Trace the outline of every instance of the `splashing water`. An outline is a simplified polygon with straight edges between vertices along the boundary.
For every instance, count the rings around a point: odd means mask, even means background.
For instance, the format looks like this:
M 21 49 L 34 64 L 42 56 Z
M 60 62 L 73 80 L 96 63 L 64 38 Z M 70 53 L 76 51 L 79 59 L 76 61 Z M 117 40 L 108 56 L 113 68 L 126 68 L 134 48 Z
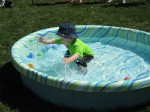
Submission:
M 124 44 L 125 40 L 116 37 L 115 41 L 111 41 L 111 43 L 109 40 L 100 42 L 91 43 L 87 43 L 87 44 L 93 51 L 95 55 L 94 54 L 94 59 L 89 63 L 88 64 L 88 72 L 85 76 L 81 73 L 79 67 L 74 63 L 76 62 L 72 62 L 69 64 L 65 64 L 62 60 L 66 50 L 67 50 L 65 46 L 63 45 L 46 45 L 42 48 L 39 43 L 35 44 L 36 48 L 29 51 L 35 54 L 34 58 L 30 58 L 24 57 L 24 61 L 27 65 L 31 63 L 33 64 L 35 69 L 38 71 L 45 73 L 54 77 L 58 77 L 69 80 L 77 80 L 98 81 L 110 81 L 123 80 L 126 76 L 130 79 L 139 79 L 150 76 L 150 64 L 149 66 L 150 60 L 149 61 L 150 53 L 149 55 L 150 50 L 150 47 L 145 45 L 129 41 L 125 43 Z M 37 53 L 41 53 L 41 55 L 36 55 Z M 109 39 L 113 39 L 110 36 Z

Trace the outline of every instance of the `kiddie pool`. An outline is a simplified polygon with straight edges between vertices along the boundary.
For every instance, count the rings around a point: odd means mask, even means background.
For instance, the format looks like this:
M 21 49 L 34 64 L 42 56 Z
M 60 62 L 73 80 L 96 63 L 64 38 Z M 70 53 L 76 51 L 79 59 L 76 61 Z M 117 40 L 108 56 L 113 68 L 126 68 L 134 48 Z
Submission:
M 34 69 L 30 68 L 27 64 L 23 63 L 22 58 L 29 53 L 27 49 L 32 46 L 30 42 L 37 40 L 36 33 L 46 38 L 50 38 L 54 36 L 56 37 L 56 33 L 59 27 L 53 27 L 55 28 L 50 28 L 38 31 L 28 35 L 22 38 L 14 44 L 11 50 L 12 62 L 14 66 L 20 73 L 23 83 L 32 91 L 41 98 L 49 102 L 51 102 L 60 106 L 89 110 L 89 109 L 98 110 L 107 110 L 124 107 L 130 107 L 145 103 L 150 101 L 150 77 L 139 77 L 133 80 L 125 80 L 121 79 L 117 81 L 109 82 L 102 82 L 99 80 L 92 82 L 93 81 L 78 80 L 70 81 L 62 78 L 54 77 L 49 74 L 42 73 Z M 91 25 L 76 25 L 77 32 L 82 41 L 89 42 L 96 42 L 106 38 L 107 37 L 119 37 L 128 41 L 133 41 L 138 44 L 139 43 L 143 44 L 146 47 L 150 47 L 150 33 L 138 30 L 120 27 L 109 26 Z M 147 59 L 145 59 L 150 65 L 150 52 L 147 56 Z M 139 52 L 142 53 L 145 49 L 142 48 Z M 132 45 L 135 47 L 137 46 Z

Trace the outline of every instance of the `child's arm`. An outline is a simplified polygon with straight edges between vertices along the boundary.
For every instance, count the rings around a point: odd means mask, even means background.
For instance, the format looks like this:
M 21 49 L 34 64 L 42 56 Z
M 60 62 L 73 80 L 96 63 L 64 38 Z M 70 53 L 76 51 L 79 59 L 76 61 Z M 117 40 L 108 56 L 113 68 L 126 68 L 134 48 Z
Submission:
M 68 64 L 73 61 L 77 59 L 78 57 L 79 59 L 79 55 L 77 54 L 72 55 L 71 57 L 67 58 L 63 58 L 63 61 L 67 64 Z
M 55 43 L 55 39 L 51 39 L 47 40 L 45 38 L 41 37 L 38 39 L 40 43 L 41 42 L 44 44 L 51 44 Z

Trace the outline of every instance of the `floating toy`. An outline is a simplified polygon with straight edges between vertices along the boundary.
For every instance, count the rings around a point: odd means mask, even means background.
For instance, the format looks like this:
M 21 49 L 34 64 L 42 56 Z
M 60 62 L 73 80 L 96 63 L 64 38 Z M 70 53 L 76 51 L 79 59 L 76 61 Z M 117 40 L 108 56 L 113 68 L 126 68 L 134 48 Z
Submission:
M 42 56 L 42 54 L 43 53 L 39 52 L 35 55 L 40 56 Z
M 129 80 L 130 78 L 129 77 L 125 77 L 124 80 Z
M 29 67 L 33 69 L 34 69 L 34 68 L 33 64 L 28 64 Z
M 26 57 L 30 58 L 34 58 L 34 54 L 32 53 L 31 53 Z

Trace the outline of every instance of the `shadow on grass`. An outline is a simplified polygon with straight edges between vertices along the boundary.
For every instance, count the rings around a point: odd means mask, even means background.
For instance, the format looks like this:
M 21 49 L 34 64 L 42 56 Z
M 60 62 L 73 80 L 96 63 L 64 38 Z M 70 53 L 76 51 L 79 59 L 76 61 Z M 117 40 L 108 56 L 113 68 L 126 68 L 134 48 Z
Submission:
M 46 6 L 55 5 L 70 4 L 75 6 L 78 5 L 90 5 L 103 4 L 102 7 L 112 7 L 110 6 L 119 7 L 124 7 L 129 8 L 127 7 L 137 6 L 146 5 L 147 2 L 132 2 L 124 4 L 122 3 L 107 3 L 107 1 L 105 0 L 101 0 L 101 1 L 87 2 L 83 2 L 82 4 L 74 3 L 70 3 L 69 1 L 61 2 L 48 3 L 44 3 L 40 2 L 41 3 L 32 3 L 33 5 L 38 6 Z
M 110 6 L 119 7 L 117 8 L 121 7 L 125 7 L 126 8 L 136 6 L 146 5 L 146 3 L 144 2 L 132 2 L 130 3 L 125 3 L 127 4 L 119 3 L 109 3 L 105 5 L 101 6 L 104 7 L 112 7 Z
M 68 4 L 76 6 L 77 5 L 92 5 L 106 3 L 106 1 L 101 0 L 103 1 L 88 2 L 84 2 L 81 4 L 76 3 L 72 3 L 65 1 L 67 2 L 61 2 L 47 3 L 41 3 L 43 2 L 39 3 L 33 3 L 33 5 L 38 6 L 43 6 L 56 5 Z
M 36 6 L 44 6 L 57 5 L 68 4 L 70 2 L 65 1 L 67 2 L 59 2 L 49 3 L 45 2 L 47 3 L 38 2 L 40 3 L 34 3 L 36 2 L 32 3 L 32 4 Z
M 21 80 L 19 72 L 14 68 L 11 62 L 10 62 L 6 64 L 0 69 L 0 101 L 5 104 L 6 104 L 12 109 L 18 109 L 19 111 L 20 112 L 80 112 L 79 110 L 67 109 L 68 108 L 59 107 L 50 103 L 47 102 L 39 98 L 35 95 L 27 88 L 23 85 L 22 80 Z

